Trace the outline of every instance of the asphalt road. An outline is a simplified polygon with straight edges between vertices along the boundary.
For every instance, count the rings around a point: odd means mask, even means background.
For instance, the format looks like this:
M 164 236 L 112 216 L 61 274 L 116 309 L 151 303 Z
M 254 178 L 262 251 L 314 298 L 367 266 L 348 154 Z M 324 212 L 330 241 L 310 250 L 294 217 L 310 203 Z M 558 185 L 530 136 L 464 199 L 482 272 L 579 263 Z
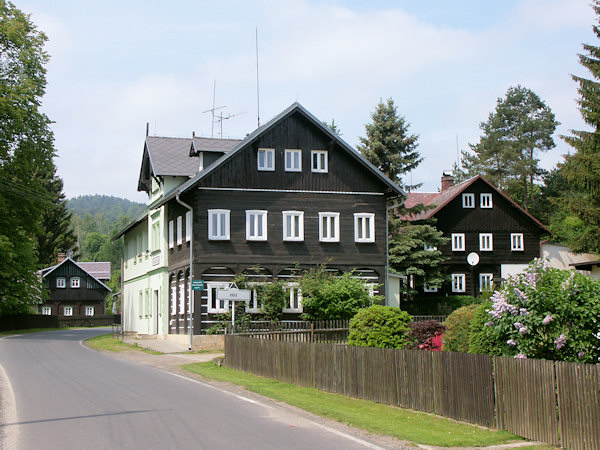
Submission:
M 3 449 L 171 449 L 182 448 L 205 449 L 326 449 L 381 448 L 364 436 L 324 424 L 284 407 L 156 368 L 119 359 L 88 349 L 81 341 L 107 330 L 87 329 L 36 333 L 0 338 L 0 390 L 2 411 L 0 434 Z

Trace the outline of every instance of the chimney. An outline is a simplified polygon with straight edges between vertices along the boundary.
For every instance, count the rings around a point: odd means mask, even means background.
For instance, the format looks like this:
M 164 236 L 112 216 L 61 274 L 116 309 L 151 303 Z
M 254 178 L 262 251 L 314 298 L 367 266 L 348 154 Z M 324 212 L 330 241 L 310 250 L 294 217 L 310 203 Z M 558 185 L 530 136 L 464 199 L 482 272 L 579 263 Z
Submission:
M 66 253 L 63 252 L 59 252 L 57 255 L 57 263 L 59 263 L 59 264 L 65 260 L 66 258 Z
M 149 136 L 149 122 L 147 122 L 146 125 L 146 136 Z
M 442 176 L 441 179 L 441 191 L 443 192 L 454 185 L 454 178 L 452 174 L 452 171 L 444 171 Z

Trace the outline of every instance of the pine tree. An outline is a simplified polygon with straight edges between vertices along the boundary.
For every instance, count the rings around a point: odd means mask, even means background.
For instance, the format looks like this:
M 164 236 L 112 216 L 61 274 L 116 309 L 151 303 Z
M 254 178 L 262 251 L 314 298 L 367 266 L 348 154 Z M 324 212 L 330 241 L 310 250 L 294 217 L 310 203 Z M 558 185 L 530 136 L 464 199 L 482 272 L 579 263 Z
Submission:
M 582 118 L 590 127 L 592 131 L 571 130 L 572 136 L 563 136 L 564 140 L 575 149 L 575 153 L 566 156 L 560 172 L 569 180 L 570 192 L 564 195 L 560 202 L 579 218 L 583 229 L 575 236 L 568 243 L 573 250 L 581 252 L 593 252 L 600 253 L 600 81 L 600 47 L 589 44 L 583 44 L 584 53 L 579 55 L 580 64 L 590 71 L 593 79 L 589 79 L 572 75 L 573 80 L 579 84 L 578 90 L 579 96 L 578 102 Z M 592 27 L 596 37 L 600 39 L 600 1 L 596 0 L 591 4 L 597 16 L 598 24 Z
M 536 153 L 548 151 L 556 146 L 552 137 L 558 123 L 550 108 L 532 90 L 519 86 L 509 88 L 505 98 L 498 99 L 495 111 L 489 114 L 488 121 L 479 124 L 483 133 L 479 143 L 470 146 L 472 152 L 462 152 L 462 165 L 469 176 L 481 174 L 498 187 L 504 190 L 527 210 L 535 203 L 535 182 L 545 173 L 540 168 Z
M 393 99 L 389 98 L 384 104 L 381 100 L 371 115 L 372 123 L 365 125 L 366 137 L 359 137 L 360 143 L 357 147 L 364 157 L 399 186 L 409 190 L 417 188 L 421 185 L 409 185 L 402 181 L 402 177 L 417 167 L 423 159 L 417 149 L 418 135 L 409 134 L 409 126 L 404 117 L 398 115 Z

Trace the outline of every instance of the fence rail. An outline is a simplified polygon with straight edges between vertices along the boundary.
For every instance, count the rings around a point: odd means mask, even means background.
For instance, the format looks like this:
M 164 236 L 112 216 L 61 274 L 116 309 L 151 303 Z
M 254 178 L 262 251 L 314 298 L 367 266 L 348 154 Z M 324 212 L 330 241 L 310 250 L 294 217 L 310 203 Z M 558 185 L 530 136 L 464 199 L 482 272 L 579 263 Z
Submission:
M 328 343 L 286 342 L 279 339 L 258 338 L 242 335 L 228 335 L 225 339 L 225 364 L 229 367 L 292 383 L 402 407 L 429 412 L 490 427 L 497 427 L 524 437 L 570 448 L 600 450 L 600 365 L 593 365 L 535 360 L 526 360 L 459 353 L 353 347 Z

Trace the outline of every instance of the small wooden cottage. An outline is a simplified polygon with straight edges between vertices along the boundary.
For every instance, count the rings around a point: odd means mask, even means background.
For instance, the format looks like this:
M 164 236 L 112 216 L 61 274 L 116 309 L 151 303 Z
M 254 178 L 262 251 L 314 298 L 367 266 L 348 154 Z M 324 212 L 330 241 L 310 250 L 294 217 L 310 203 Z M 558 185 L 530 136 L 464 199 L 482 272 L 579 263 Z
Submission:
M 105 298 L 111 291 L 105 284 L 110 278 L 110 262 L 75 262 L 69 257 L 59 254 L 59 262 L 55 265 L 41 270 L 40 273 L 44 281 L 45 286 L 50 293 L 46 301 L 39 306 L 39 312 L 43 315 L 78 316 L 78 315 L 93 316 L 97 314 L 104 314 Z

